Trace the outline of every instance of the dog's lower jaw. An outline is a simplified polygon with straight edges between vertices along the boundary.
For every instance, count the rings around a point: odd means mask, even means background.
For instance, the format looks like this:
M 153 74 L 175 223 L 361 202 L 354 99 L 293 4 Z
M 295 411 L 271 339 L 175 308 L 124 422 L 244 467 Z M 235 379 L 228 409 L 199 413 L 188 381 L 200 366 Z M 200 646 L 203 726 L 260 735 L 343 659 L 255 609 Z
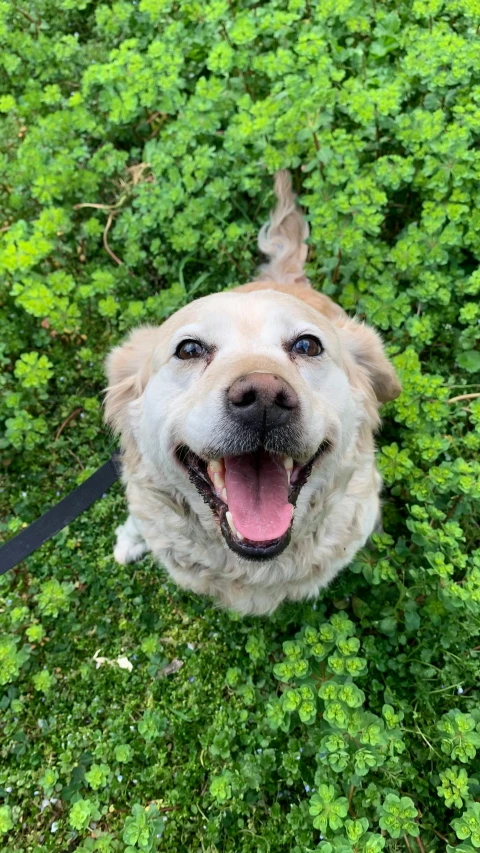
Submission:
M 135 520 L 135 530 L 140 530 L 148 549 L 179 586 L 199 594 L 210 596 L 222 605 L 245 615 L 263 615 L 273 612 L 284 600 L 297 601 L 315 597 L 352 559 L 374 530 L 378 517 L 381 479 L 375 467 L 373 453 L 351 472 L 345 469 L 337 474 L 329 484 L 310 495 L 307 505 L 299 506 L 301 529 L 297 535 L 295 520 L 291 544 L 281 555 L 265 562 L 253 563 L 239 557 L 229 549 L 212 520 L 211 510 L 203 505 L 194 512 L 183 514 L 176 511 L 172 501 L 164 502 L 162 492 L 144 488 L 144 477 L 136 478 L 138 486 L 130 480 L 128 491 L 129 509 Z

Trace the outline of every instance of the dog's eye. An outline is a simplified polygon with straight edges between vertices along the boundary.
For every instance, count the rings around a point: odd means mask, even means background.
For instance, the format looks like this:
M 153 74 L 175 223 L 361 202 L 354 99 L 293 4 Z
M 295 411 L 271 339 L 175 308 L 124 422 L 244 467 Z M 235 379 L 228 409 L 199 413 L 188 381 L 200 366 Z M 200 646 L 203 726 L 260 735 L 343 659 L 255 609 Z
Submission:
M 183 360 L 196 359 L 203 357 L 207 352 L 204 346 L 196 340 L 184 340 L 178 345 L 175 353 L 178 358 Z
M 291 350 L 293 354 L 312 357 L 320 355 L 323 351 L 323 348 L 320 342 L 315 336 L 306 335 L 297 339 L 293 344 Z

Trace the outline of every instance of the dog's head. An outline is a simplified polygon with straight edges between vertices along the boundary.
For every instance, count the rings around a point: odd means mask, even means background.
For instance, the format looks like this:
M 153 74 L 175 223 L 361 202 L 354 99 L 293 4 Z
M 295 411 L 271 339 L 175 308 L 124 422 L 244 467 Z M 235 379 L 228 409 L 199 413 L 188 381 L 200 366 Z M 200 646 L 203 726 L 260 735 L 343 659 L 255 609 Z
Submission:
M 158 328 L 146 327 L 136 330 L 125 344 L 112 351 L 106 364 L 109 383 L 106 399 L 106 419 L 122 437 L 124 445 L 133 444 L 151 469 L 153 485 L 182 496 L 200 517 L 204 514 L 203 500 L 218 523 L 218 533 L 236 554 L 251 559 L 268 559 L 280 553 L 289 543 L 294 508 L 298 499 L 300 515 L 307 511 L 310 496 L 350 452 L 362 428 L 370 431 L 376 427 L 378 403 L 396 397 L 401 389 L 377 335 L 371 329 L 348 318 L 341 309 L 309 287 L 302 274 L 305 232 L 298 210 L 286 205 L 277 181 L 277 194 L 285 209 L 275 228 L 275 213 L 263 240 L 272 240 L 284 257 L 283 267 L 273 251 L 265 250 L 272 264 L 262 270 L 261 280 L 236 291 L 210 295 L 185 306 Z

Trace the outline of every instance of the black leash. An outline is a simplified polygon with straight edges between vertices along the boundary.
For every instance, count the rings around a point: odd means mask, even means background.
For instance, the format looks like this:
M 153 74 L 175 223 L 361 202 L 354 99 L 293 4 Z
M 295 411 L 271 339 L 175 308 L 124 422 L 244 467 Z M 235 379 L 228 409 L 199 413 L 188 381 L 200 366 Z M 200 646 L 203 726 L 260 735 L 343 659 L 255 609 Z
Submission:
M 0 547 L 0 575 L 4 574 L 26 558 L 87 509 L 113 485 L 120 478 L 120 456 L 116 451 L 111 458 L 92 475 L 38 519 Z

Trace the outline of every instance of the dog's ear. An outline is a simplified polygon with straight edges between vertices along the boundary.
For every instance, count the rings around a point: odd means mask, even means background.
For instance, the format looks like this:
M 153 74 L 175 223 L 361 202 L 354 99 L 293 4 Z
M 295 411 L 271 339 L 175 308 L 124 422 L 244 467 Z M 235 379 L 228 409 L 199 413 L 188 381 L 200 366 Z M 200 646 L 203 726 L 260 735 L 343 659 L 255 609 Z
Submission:
M 107 358 L 105 367 L 109 384 L 106 390 L 105 405 L 105 420 L 113 429 L 115 433 L 123 433 L 129 430 L 129 404 L 140 397 L 145 389 L 150 373 L 152 355 L 158 340 L 158 328 L 145 326 L 134 330 L 126 342 L 112 350 Z
M 382 403 L 396 399 L 400 394 L 402 389 L 393 367 L 386 357 L 380 336 L 370 327 L 351 318 L 337 320 L 336 325 L 343 345 L 356 364 L 360 366 L 366 374 L 378 401 Z

